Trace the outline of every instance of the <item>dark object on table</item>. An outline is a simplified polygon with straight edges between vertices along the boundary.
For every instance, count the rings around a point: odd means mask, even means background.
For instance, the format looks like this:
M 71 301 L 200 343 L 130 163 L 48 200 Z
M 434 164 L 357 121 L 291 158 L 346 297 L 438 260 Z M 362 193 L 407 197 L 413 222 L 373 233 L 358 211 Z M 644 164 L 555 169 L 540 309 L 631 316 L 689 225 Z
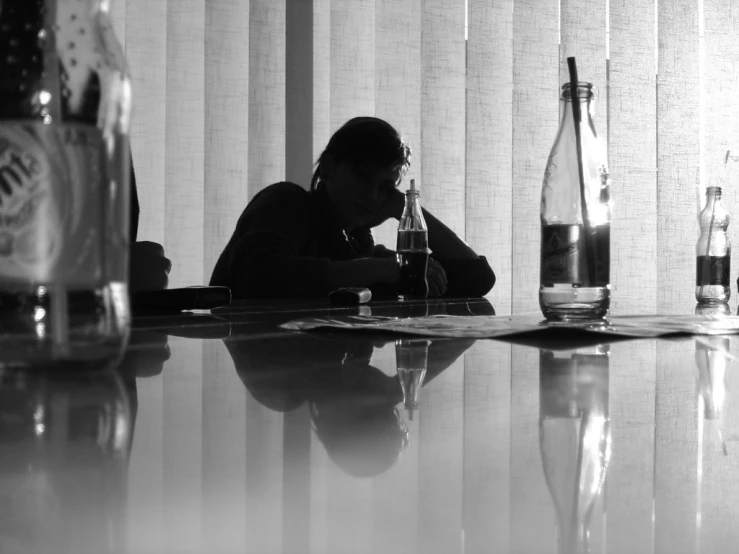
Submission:
M 330 303 L 336 305 L 355 305 L 367 303 L 371 300 L 372 296 L 370 289 L 358 287 L 344 287 L 332 291 L 328 296 Z
M 229 287 L 213 286 L 193 286 L 195 287 L 136 292 L 131 299 L 132 309 L 135 314 L 157 312 L 176 312 L 185 310 L 204 309 L 209 309 L 230 304 L 231 300 L 231 293 Z

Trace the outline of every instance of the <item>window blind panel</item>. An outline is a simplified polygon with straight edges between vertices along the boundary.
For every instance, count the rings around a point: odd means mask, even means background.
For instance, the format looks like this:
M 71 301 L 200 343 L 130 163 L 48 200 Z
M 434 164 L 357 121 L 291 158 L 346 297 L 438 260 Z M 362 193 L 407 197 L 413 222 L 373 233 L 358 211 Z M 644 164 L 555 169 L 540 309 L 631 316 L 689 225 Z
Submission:
M 421 0 L 412 0 L 400 3 L 392 0 L 376 0 L 376 59 L 375 94 L 376 116 L 386 120 L 398 130 L 413 149 L 410 171 L 399 188 L 404 191 L 409 187 L 410 178 L 415 178 L 421 189 L 421 201 L 423 206 L 426 199 L 424 185 L 420 180 L 421 170 L 421 114 L 420 110 L 421 80 Z M 391 219 L 373 231 L 376 243 L 383 244 L 392 249 L 396 247 L 397 220 Z
M 312 423 L 308 404 L 305 403 L 299 407 L 284 413 L 283 418 L 284 431 L 283 436 L 283 495 L 282 500 L 283 522 L 283 553 L 298 553 L 309 554 L 310 536 L 311 506 L 311 469 L 310 465 L 311 457 Z
M 249 178 L 248 169 L 249 133 L 244 131 L 249 128 L 250 115 L 248 109 L 244 109 L 246 93 L 249 89 L 249 50 L 243 46 L 249 33 L 249 19 L 250 3 L 242 0 L 206 0 L 205 47 L 205 112 L 204 249 L 205 281 L 209 281 L 211 273 L 217 260 L 232 234 L 239 216 L 248 201 Z
M 513 67 L 513 0 L 495 3 L 483 0 L 471 0 L 469 4 L 469 20 L 467 50 L 466 185 L 466 240 L 475 251 L 486 256 L 496 275 L 497 281 L 490 297 L 498 315 L 509 315 L 511 309 L 512 229 L 512 199 L 513 189 L 511 185 L 512 155 Z
M 426 207 L 439 218 L 459 236 L 465 237 L 465 55 L 464 32 L 464 0 L 425 0 L 422 5 L 421 56 L 421 178 L 421 193 Z
M 540 218 L 541 185 L 547 160 L 558 125 L 559 99 L 558 0 L 518 0 L 515 5 L 513 17 L 513 52 L 512 177 L 512 251 L 516 254 L 512 267 L 512 313 L 539 311 L 538 294 L 540 263 Z
M 607 510 L 605 552 L 621 553 L 636 552 L 650 554 L 654 553 L 653 520 L 653 498 L 655 475 L 654 471 L 656 351 L 654 345 L 637 353 L 627 342 L 611 344 L 608 403 L 610 414 L 612 453 L 602 494 Z
M 256 399 L 255 394 L 250 391 L 246 397 L 246 444 L 245 448 L 246 456 L 246 518 L 243 522 L 250 553 L 283 554 L 283 530 L 284 414 L 270 408 Z
M 163 466 L 162 483 L 164 503 L 163 523 L 165 551 L 195 554 L 202 552 L 203 486 L 203 467 L 202 463 L 203 445 L 202 427 L 203 418 L 202 371 L 203 341 L 171 340 L 171 357 L 167 364 L 167 369 L 177 368 L 177 372 L 163 371 L 163 434 L 161 440 L 163 455 Z
M 477 341 L 465 354 L 464 405 L 464 506 L 465 553 L 470 554 L 490 552 L 511 552 L 510 542 L 511 406 L 511 344 L 497 341 Z
M 313 80 L 314 40 L 313 19 L 314 11 L 313 2 L 306 0 L 287 0 L 286 5 L 286 127 L 286 180 L 308 188 L 312 174 L 313 156 L 313 118 L 314 88 Z
M 464 387 L 464 359 L 459 359 L 423 387 L 418 416 L 419 425 L 418 500 L 419 535 L 417 551 L 432 554 L 461 554 L 463 550 L 463 487 Z
M 739 245 L 739 162 L 730 161 L 724 165 L 727 150 L 732 149 L 732 156 L 739 156 L 739 42 L 736 35 L 739 30 L 739 6 L 729 0 L 704 0 L 704 34 L 705 58 L 702 87 L 704 99 L 703 126 L 704 157 L 702 161 L 704 181 L 701 191 L 701 205 L 705 205 L 705 186 L 716 184 L 722 187 L 723 204 L 734 219 L 727 230 L 734 249 Z M 732 266 L 730 281 L 733 301 L 736 290 L 737 266 L 736 261 Z M 700 232 L 697 220 L 693 219 L 694 247 Z
M 205 90 L 204 51 L 205 0 L 182 0 L 167 5 L 166 79 L 165 203 L 163 216 L 165 223 L 164 247 L 166 254 L 172 261 L 172 269 L 170 275 L 170 288 L 204 284 L 203 246 L 204 210 L 204 94 Z
M 394 380 L 396 399 L 401 401 L 394 407 L 400 418 L 405 423 L 408 439 L 402 448 L 396 446 L 391 450 L 384 447 L 375 447 L 376 451 L 387 450 L 397 456 L 390 468 L 376 476 L 373 483 L 372 504 L 373 537 L 370 552 L 418 552 L 419 490 L 419 412 L 424 409 L 424 387 L 420 388 L 418 395 L 419 407 L 413 410 L 412 417 L 402 403 L 402 389 L 396 376 L 399 363 L 394 339 L 375 347 L 369 362 L 370 366 L 380 369 L 387 376 Z M 441 358 L 433 341 L 429 348 L 427 370 L 425 380 L 431 381 Z M 442 348 L 449 344 L 442 341 Z M 392 436 L 389 432 L 385 432 L 386 437 Z M 394 431 L 395 423 L 389 430 Z
M 687 313 L 695 304 L 695 245 L 698 237 L 696 219 L 696 181 L 699 163 L 698 60 L 698 16 L 695 2 L 691 0 L 660 0 L 658 7 L 658 45 L 657 112 L 658 194 L 658 235 L 657 312 L 662 313 Z M 668 526 L 663 531 L 666 540 Z
M 697 521 L 698 499 L 699 416 L 696 404 L 696 372 L 676 370 L 690 367 L 680 361 L 694 356 L 694 347 L 690 341 L 676 342 L 658 341 L 657 349 L 654 473 L 654 549 L 656 553 L 690 554 L 703 551 L 698 549 L 696 525 Z
M 550 553 L 555 551 L 557 542 L 557 517 L 554 504 L 545 480 L 539 434 L 540 402 L 540 355 L 538 349 L 513 345 L 511 352 L 511 374 L 510 389 L 511 403 L 510 422 L 510 550 L 510 554 Z M 557 67 L 555 56 L 555 72 Z
M 598 102 L 596 127 L 598 131 L 610 127 L 609 160 L 612 182 L 611 190 L 613 202 L 611 234 L 611 312 L 616 314 L 655 313 L 657 308 L 657 217 L 656 132 L 655 15 L 654 0 L 634 0 L 630 2 L 610 2 L 610 53 L 608 106 Z
M 150 240 L 164 245 L 165 213 L 165 168 L 167 96 L 167 2 L 153 2 L 149 0 L 127 0 L 127 44 L 126 53 L 132 80 L 132 111 L 131 146 L 135 169 L 140 207 L 139 240 Z
M 315 163 L 328 142 L 331 131 L 331 6 L 331 0 L 312 0 L 313 10 L 313 74 L 313 109 L 312 142 L 312 162 Z
M 138 406 L 133 430 L 133 445 L 129 455 L 126 506 L 126 546 L 130 552 L 164 552 L 166 543 L 163 533 L 163 473 L 164 469 L 163 430 L 163 377 L 160 373 L 143 379 L 136 379 L 135 383 Z M 160 336 L 159 348 L 163 347 Z
M 286 9 L 285 0 L 252 0 L 250 4 L 249 31 L 249 76 L 248 177 L 249 199 L 268 185 L 285 179 L 285 123 Z
M 330 460 L 316 433 L 312 431 L 310 447 L 310 554 L 325 554 L 328 550 L 329 506 L 329 492 L 328 479 Z
M 729 361 L 725 373 L 714 372 L 712 385 L 707 382 L 708 375 L 702 374 L 700 380 L 701 396 L 705 395 L 704 402 L 711 398 L 719 408 L 718 413 L 713 417 L 708 411 L 703 412 L 704 417 L 699 420 L 703 433 L 702 454 L 702 479 L 700 492 L 701 500 L 699 508 L 703 516 L 699 531 L 698 542 L 701 552 L 730 552 L 736 546 L 737 528 L 737 510 L 736 499 L 739 495 L 739 482 L 736 478 L 736 465 L 731 458 L 735 450 L 733 434 L 739 426 L 739 375 Z M 725 398 L 721 399 L 715 394 L 709 393 L 711 389 L 725 393 Z M 734 339 L 725 337 L 716 340 L 736 343 Z M 721 356 L 723 353 L 715 352 L 709 356 Z M 696 339 L 696 345 L 704 336 Z
M 739 213 L 739 162 L 729 161 L 727 167 L 723 166 L 727 148 L 732 150 L 734 155 L 739 155 L 739 141 L 739 44 L 736 33 L 739 28 L 739 5 L 728 0 L 704 0 L 704 25 L 705 67 L 702 86 L 705 100 L 703 136 L 705 147 L 704 166 L 705 184 L 721 184 L 723 196 L 723 203 L 733 218 L 728 230 L 735 254 L 729 283 L 732 290 L 732 306 L 736 306 L 737 251 L 739 228 L 737 224 Z M 728 552 L 735 548 L 739 515 L 739 508 L 734 500 L 739 497 L 739 483 L 736 478 L 736 465 L 730 462 L 734 449 L 727 447 L 728 456 L 723 452 L 722 439 L 739 427 L 739 411 L 737 407 L 739 379 L 737 373 L 720 351 L 709 354 L 716 361 L 712 375 L 699 371 L 698 387 L 705 405 L 712 400 L 717 407 L 717 415 L 705 409 L 701 423 L 703 432 L 701 502 L 699 508 L 703 516 L 699 530 L 698 542 L 702 552 Z M 712 347 L 719 347 L 725 339 L 711 339 Z M 698 237 L 698 225 L 694 219 L 695 241 Z M 723 404 L 720 393 L 726 394 Z M 696 339 L 696 351 L 699 343 Z
M 246 474 L 246 398 L 248 394 L 234 367 L 234 361 L 223 341 L 203 341 L 202 402 L 202 489 L 203 499 L 202 522 L 203 544 L 207 544 L 211 552 L 242 553 L 247 550 L 247 537 L 244 523 L 247 519 Z
M 343 0 L 331 0 L 330 43 L 330 84 L 331 134 L 348 120 L 357 116 L 370 116 L 375 113 L 375 0 L 354 0 L 350 3 Z

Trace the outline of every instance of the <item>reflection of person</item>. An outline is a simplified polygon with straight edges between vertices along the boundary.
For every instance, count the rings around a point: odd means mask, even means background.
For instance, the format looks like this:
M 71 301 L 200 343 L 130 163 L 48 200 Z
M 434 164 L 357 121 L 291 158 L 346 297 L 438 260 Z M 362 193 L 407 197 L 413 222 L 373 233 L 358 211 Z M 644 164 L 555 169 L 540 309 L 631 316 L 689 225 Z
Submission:
M 229 339 L 224 341 L 234 361 L 236 371 L 254 398 L 268 408 L 279 411 L 289 411 L 307 403 L 316 434 L 332 460 L 345 472 L 354 476 L 374 476 L 385 471 L 395 463 L 408 441 L 407 429 L 396 407 L 404 398 L 397 375 L 389 376 L 369 363 L 375 348 L 395 341 L 391 339 L 375 340 L 344 335 L 336 336 L 301 333 L 287 333 L 276 337 L 255 340 Z M 430 381 L 455 361 L 475 341 L 455 340 L 432 341 L 429 351 L 426 383 Z
M 138 224 L 140 210 L 132 158 L 130 164 L 130 252 L 129 275 L 129 292 L 132 294 L 139 291 L 148 290 L 157 290 L 166 288 L 168 283 L 168 276 L 171 266 L 170 260 L 165 256 L 163 248 L 160 244 L 148 241 L 137 241 Z
M 312 297 L 324 296 L 338 287 L 372 287 L 374 293 L 393 294 L 400 274 L 394 252 L 374 242 L 371 230 L 390 218 L 400 219 L 404 204 L 404 194 L 397 188 L 410 165 L 410 149 L 393 127 L 383 120 L 371 117 L 358 117 L 349 121 L 334 134 L 318 161 L 309 192 L 296 184 L 284 182 L 270 185 L 255 196 L 242 213 L 232 237 L 220 257 L 213 272 L 210 284 L 229 286 L 234 296 L 243 298 Z M 428 275 L 430 294 L 434 296 L 483 296 L 493 287 L 495 277 L 486 259 L 478 255 L 439 220 L 424 209 L 432 254 Z

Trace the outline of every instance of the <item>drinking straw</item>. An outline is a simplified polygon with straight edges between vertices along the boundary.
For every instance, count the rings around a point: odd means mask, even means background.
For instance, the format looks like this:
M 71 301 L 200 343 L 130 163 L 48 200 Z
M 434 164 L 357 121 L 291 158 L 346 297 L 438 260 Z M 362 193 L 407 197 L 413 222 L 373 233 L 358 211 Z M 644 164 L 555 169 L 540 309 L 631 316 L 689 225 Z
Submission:
M 415 192 L 416 191 L 415 184 L 415 179 L 411 179 L 410 182 L 410 190 L 411 192 Z
M 582 156 L 582 148 L 580 128 L 582 114 L 580 108 L 578 92 L 578 76 L 575 56 L 567 58 L 570 80 L 570 88 L 573 118 L 575 126 L 576 147 L 578 168 L 581 208 L 581 213 L 585 235 L 584 239 L 585 253 L 588 271 L 588 286 L 595 286 L 595 254 L 593 240 L 594 238 L 589 217 L 585 193 L 584 174 Z

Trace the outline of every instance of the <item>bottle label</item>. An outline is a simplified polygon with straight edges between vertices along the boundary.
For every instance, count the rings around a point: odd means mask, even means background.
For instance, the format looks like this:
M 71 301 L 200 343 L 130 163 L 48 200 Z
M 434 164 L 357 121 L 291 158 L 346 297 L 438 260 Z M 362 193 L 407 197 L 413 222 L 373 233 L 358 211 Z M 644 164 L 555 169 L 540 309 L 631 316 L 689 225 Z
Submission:
M 607 286 L 610 280 L 610 225 L 595 226 L 589 245 L 594 254 L 595 267 L 592 283 L 588 270 L 587 249 L 583 225 L 542 225 L 541 232 L 541 252 L 540 281 L 543 286 L 552 286 L 556 284 L 571 284 L 578 287 Z
M 730 287 L 730 256 L 697 256 L 696 275 L 696 286 L 718 285 L 726 287 Z
M 93 126 L 77 124 L 50 125 L 34 122 L 2 122 L 0 126 L 0 280 L 22 283 L 51 283 L 76 286 L 99 283 L 103 275 L 102 264 L 103 181 L 104 177 L 102 133 Z

